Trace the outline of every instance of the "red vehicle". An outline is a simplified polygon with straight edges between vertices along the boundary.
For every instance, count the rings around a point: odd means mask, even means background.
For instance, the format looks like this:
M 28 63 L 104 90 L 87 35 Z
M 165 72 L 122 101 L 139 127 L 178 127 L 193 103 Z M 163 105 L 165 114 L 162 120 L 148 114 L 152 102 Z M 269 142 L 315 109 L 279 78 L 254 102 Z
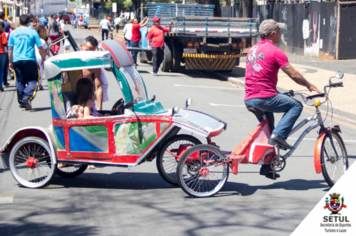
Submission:
M 229 172 L 229 166 L 234 175 L 238 174 L 239 164 L 270 164 L 274 180 L 276 172 L 280 172 L 285 168 L 287 158 L 291 156 L 296 149 L 290 150 L 283 155 L 279 154 L 282 147 L 269 145 L 268 140 L 271 134 L 268 119 L 264 112 L 256 108 L 248 108 L 249 111 L 260 114 L 263 118 L 262 122 L 231 152 L 222 151 L 213 143 L 204 144 L 182 148 L 177 153 L 176 160 L 179 161 L 176 173 L 179 185 L 186 193 L 194 197 L 208 197 L 218 193 L 225 184 L 228 178 Z M 310 121 L 315 122 L 303 132 L 293 146 L 297 148 L 305 136 L 312 130 L 319 127 L 319 137 L 317 138 L 314 150 L 314 158 L 315 170 L 317 174 L 322 173 L 325 180 L 331 188 L 348 169 L 348 157 L 344 143 L 340 135 L 341 131 L 340 127 L 337 125 L 333 127 L 325 127 L 323 118 L 318 107 L 324 103 L 329 102 L 329 93 L 331 88 L 338 87 L 343 87 L 343 82 L 332 83 L 331 79 L 336 78 L 341 79 L 344 74 L 340 71 L 334 77 L 330 78 L 329 84 L 324 87 L 324 93 L 305 97 L 302 93 L 295 93 L 291 91 L 285 95 L 289 96 L 300 95 L 305 103 L 310 106 L 314 106 L 316 110 L 315 115 L 304 120 L 294 127 L 289 135 L 291 135 L 299 130 Z M 312 103 L 307 102 L 319 97 L 325 97 L 324 102 L 318 100 Z
M 71 15 L 73 14 L 64 14 L 62 18 L 64 20 L 65 24 L 71 24 Z

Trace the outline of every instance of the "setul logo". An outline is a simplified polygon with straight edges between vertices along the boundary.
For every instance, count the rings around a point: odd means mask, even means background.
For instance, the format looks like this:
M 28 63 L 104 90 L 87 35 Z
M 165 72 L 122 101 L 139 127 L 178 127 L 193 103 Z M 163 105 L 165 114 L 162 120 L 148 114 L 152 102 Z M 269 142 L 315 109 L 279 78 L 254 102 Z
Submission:
M 330 197 L 330 204 L 327 196 L 326 199 L 326 206 L 325 204 L 324 209 L 329 209 L 331 211 L 331 215 L 335 215 L 336 214 L 340 215 L 342 214 L 337 213 L 343 209 L 341 208 L 346 208 L 346 205 L 342 204 L 344 203 L 344 198 L 342 197 L 340 202 L 340 194 L 334 193 L 329 195 Z
M 321 227 L 324 228 L 325 232 L 330 233 L 347 233 L 348 228 L 351 228 L 352 225 L 350 221 L 347 217 L 348 216 L 341 216 L 340 211 L 344 208 L 346 208 L 346 205 L 344 205 L 344 198 L 343 196 L 340 200 L 340 194 L 334 193 L 329 195 L 330 197 L 330 203 L 328 197 L 326 197 L 326 201 L 325 199 L 326 205 L 322 208 L 327 209 L 332 213 L 328 216 L 324 216 L 323 219 L 323 223 L 320 224 Z

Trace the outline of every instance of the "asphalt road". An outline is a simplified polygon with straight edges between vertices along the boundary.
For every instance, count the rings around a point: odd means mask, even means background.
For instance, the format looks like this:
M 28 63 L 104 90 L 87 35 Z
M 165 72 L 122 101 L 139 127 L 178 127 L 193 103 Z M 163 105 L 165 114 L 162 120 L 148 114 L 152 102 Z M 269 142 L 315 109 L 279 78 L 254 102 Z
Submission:
M 287 159 L 287 165 L 276 182 L 259 175 L 259 165 L 241 165 L 237 177 L 231 173 L 227 183 L 220 193 L 214 197 L 202 199 L 189 198 L 180 188 L 170 185 L 161 179 L 156 169 L 155 161 L 132 168 L 98 167 L 94 170 L 87 170 L 77 178 L 67 179 L 56 176 L 48 187 L 41 189 L 27 189 L 19 186 L 12 176 L 9 170 L 0 170 L 0 195 L 14 194 L 12 203 L 0 203 L 0 235 L 183 235 L 289 235 L 306 216 L 329 189 L 322 176 L 315 173 L 313 156 L 315 141 L 317 134 L 315 129 L 304 140 L 291 158 Z M 218 117 L 228 123 L 227 130 L 213 140 L 224 150 L 233 150 L 258 123 L 253 114 L 247 111 L 243 104 L 244 91 L 226 82 L 219 81 L 200 72 L 160 73 L 158 77 L 152 77 L 152 65 L 139 65 L 138 69 L 145 81 L 149 97 L 156 95 L 156 101 L 160 101 L 166 109 L 176 106 L 184 107 L 186 98 L 193 98 L 192 108 Z M 13 132 L 22 127 L 29 126 L 49 126 L 51 122 L 50 100 L 46 84 L 45 90 L 38 93 L 33 103 L 34 112 L 21 112 L 17 105 L 15 86 L 8 88 L 5 93 L 0 93 L 0 144 L 3 145 Z M 341 125 L 342 133 L 349 156 L 350 165 L 356 157 L 356 131 Z M 105 103 L 104 108 L 110 108 L 122 95 L 113 76 L 106 72 L 109 82 L 109 102 Z M 85 36 L 95 33 L 85 30 L 74 30 L 72 35 L 80 42 Z M 311 115 L 303 112 L 300 120 Z M 292 137 L 298 137 L 299 132 Z M 293 143 L 295 138 L 288 141 Z M 278 115 L 276 121 L 282 117 Z

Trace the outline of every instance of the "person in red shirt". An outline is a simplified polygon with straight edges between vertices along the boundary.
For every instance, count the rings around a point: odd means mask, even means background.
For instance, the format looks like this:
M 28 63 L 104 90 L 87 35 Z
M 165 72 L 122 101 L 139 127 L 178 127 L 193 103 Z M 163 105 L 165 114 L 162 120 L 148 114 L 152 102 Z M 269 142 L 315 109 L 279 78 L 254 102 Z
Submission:
M 291 66 L 285 53 L 274 45 L 279 43 L 281 34 L 280 29 L 285 27 L 285 23 L 279 23 L 271 19 L 267 19 L 260 24 L 259 31 L 261 41 L 252 47 L 246 57 L 245 102 L 247 108 L 252 107 L 263 111 L 268 118 L 270 128 L 272 133 L 267 143 L 278 146 L 283 149 L 294 149 L 294 147 L 288 144 L 286 141 L 294 124 L 300 115 L 303 109 L 302 103 L 291 97 L 277 92 L 276 86 L 278 81 L 278 71 L 280 69 L 289 76 L 292 80 L 298 84 L 306 87 L 310 92 L 314 91 L 320 93 L 317 87 L 309 82 L 297 71 Z M 262 165 L 260 173 L 268 178 L 272 178 L 271 168 L 269 164 Z M 276 127 L 274 129 L 274 112 L 279 113 L 284 113 L 284 115 Z M 262 115 L 256 113 L 258 120 L 262 121 Z
M 173 22 L 172 20 L 169 24 L 169 29 L 166 28 L 160 25 L 160 18 L 156 17 L 155 16 L 152 20 L 152 21 L 154 25 L 149 31 L 147 36 L 147 40 L 148 50 L 152 50 L 153 58 L 153 74 L 154 76 L 158 76 L 158 70 L 163 60 L 164 56 L 164 33 L 166 33 L 170 32 L 172 27 Z M 151 39 L 152 41 L 151 46 L 150 43 Z
M 4 68 L 5 66 L 6 60 L 6 56 L 5 47 L 7 46 L 8 42 L 5 32 L 5 24 L 2 22 L 0 22 L 0 68 Z M 3 86 L 3 74 L 4 70 L 1 69 L 0 72 L 0 92 L 2 92 L 4 91 Z
M 141 23 L 138 23 L 138 19 L 136 18 L 134 19 L 132 27 L 132 35 L 130 45 L 132 47 L 139 47 L 139 41 L 140 43 L 141 35 L 140 28 L 146 26 L 148 23 L 149 18 L 147 17 L 145 17 Z M 135 66 L 136 68 L 137 66 L 137 51 L 131 51 L 131 53 Z

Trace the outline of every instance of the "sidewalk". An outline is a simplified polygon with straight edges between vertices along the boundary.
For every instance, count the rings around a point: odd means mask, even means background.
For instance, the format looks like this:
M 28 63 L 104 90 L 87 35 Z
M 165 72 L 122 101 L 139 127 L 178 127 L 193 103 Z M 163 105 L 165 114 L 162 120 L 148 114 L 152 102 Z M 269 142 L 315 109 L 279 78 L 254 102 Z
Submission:
M 349 68 L 344 68 L 348 73 L 345 74 L 342 80 L 344 87 L 332 88 L 329 97 L 333 106 L 333 117 L 343 121 L 356 125 L 356 93 L 353 91 L 356 86 L 356 73 L 350 68 L 351 64 L 356 63 L 356 62 L 344 61 L 344 64 Z M 298 71 L 310 82 L 319 88 L 319 90 L 323 92 L 323 87 L 329 83 L 329 78 L 335 75 L 337 71 L 331 69 L 339 69 L 340 66 L 334 64 L 340 64 L 342 61 L 332 61 L 320 60 L 313 58 L 306 58 L 288 53 L 286 54 L 290 60 L 291 65 Z M 214 75 L 222 80 L 228 81 L 241 87 L 245 87 L 245 71 L 246 67 L 245 58 L 241 60 L 241 61 L 239 66 L 232 73 L 220 73 L 214 72 Z M 297 84 L 287 76 L 284 72 L 280 70 L 278 76 L 278 82 L 277 87 L 280 92 L 292 90 L 296 91 L 301 90 L 306 93 L 309 93 L 306 88 Z M 320 110 L 325 114 L 327 113 L 327 106 L 325 104 L 321 106 Z M 303 104 L 308 111 L 312 112 L 316 111 L 312 108 Z M 337 79 L 333 79 L 332 82 L 341 82 Z M 307 64 L 313 65 L 314 66 L 305 65 Z M 340 71 L 344 71 L 341 68 Z M 330 114 L 330 108 L 329 110 L 329 116 Z

